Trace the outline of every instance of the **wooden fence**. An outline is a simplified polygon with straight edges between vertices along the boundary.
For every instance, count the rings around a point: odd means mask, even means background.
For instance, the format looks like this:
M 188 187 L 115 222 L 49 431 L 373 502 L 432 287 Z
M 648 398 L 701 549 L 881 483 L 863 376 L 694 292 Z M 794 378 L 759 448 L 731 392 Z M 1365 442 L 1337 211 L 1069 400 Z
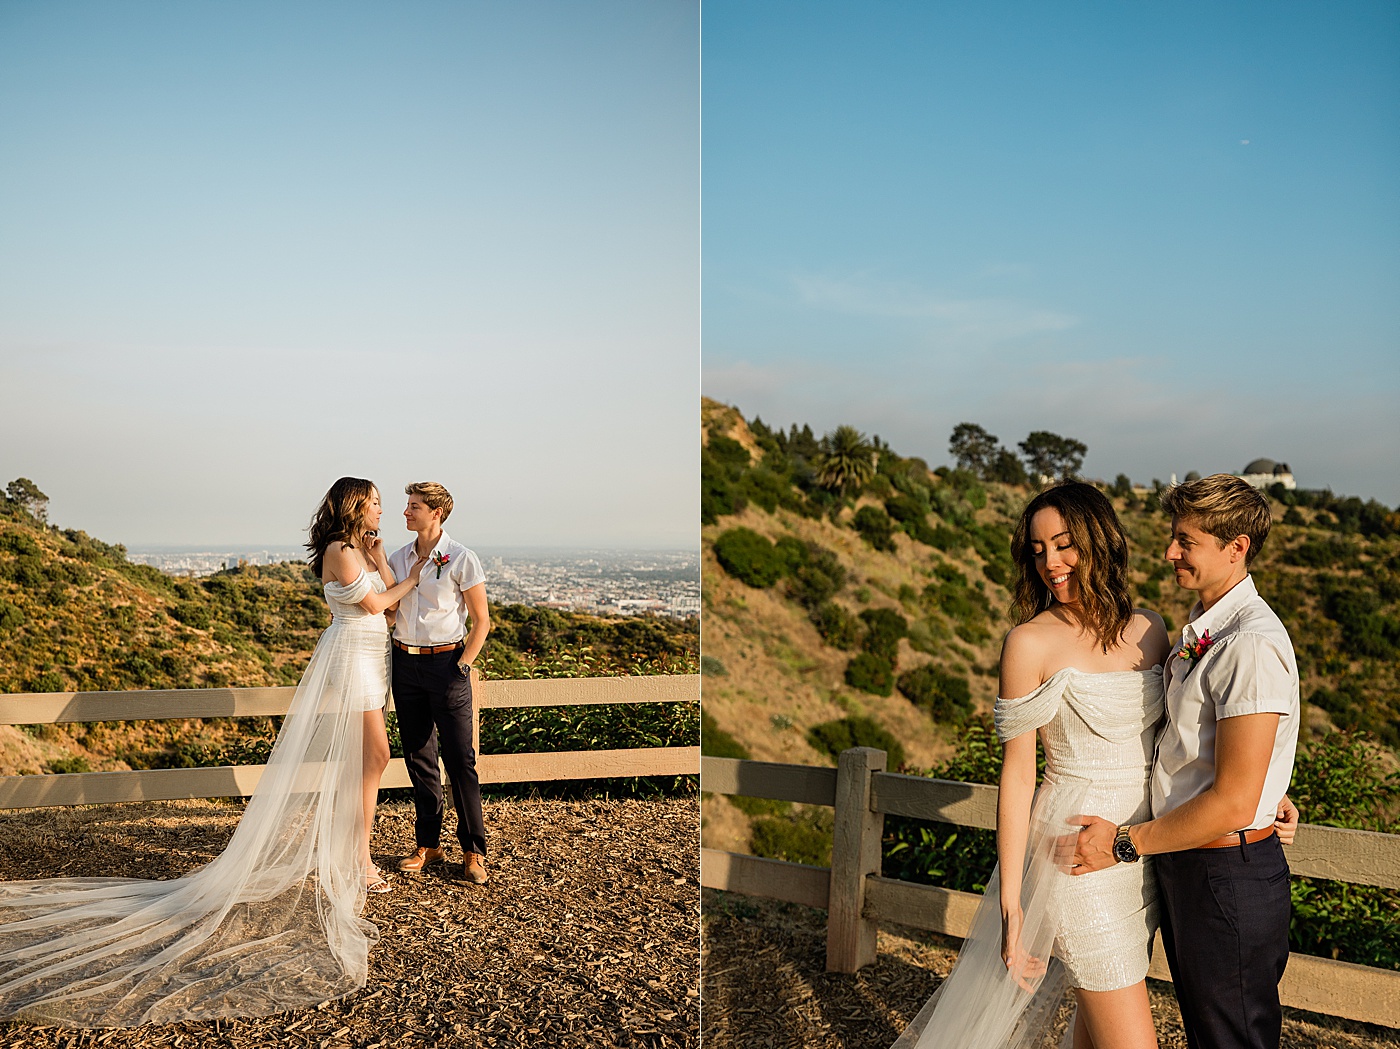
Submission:
M 699 701 L 699 675 L 480 681 L 475 669 L 472 673 L 474 704 L 473 741 L 478 752 L 477 767 L 482 784 L 640 776 L 697 774 L 700 762 L 699 746 L 509 754 L 480 754 L 479 717 L 481 709 Z M 12 725 L 285 715 L 296 687 L 0 694 L 0 724 Z M 251 795 L 262 774 L 264 765 L 233 766 L 0 777 L 0 809 Z M 404 761 L 395 758 L 386 769 L 380 785 L 386 788 L 411 786 Z
M 885 814 L 991 829 L 996 826 L 996 787 L 887 773 L 885 751 L 859 747 L 841 753 L 837 769 L 709 757 L 702 758 L 703 791 L 835 807 L 832 866 L 824 868 L 702 848 L 702 886 L 796 903 L 828 911 L 827 970 L 850 973 L 875 960 L 876 931 L 881 921 L 961 937 L 968 933 L 979 895 L 880 877 L 881 839 Z M 1293 953 L 1279 991 L 1285 1006 L 1400 1028 L 1400 972 Z M 1400 888 L 1400 836 L 1302 824 L 1286 854 L 1293 874 L 1389 888 Z M 1149 976 L 1170 980 L 1159 937 Z

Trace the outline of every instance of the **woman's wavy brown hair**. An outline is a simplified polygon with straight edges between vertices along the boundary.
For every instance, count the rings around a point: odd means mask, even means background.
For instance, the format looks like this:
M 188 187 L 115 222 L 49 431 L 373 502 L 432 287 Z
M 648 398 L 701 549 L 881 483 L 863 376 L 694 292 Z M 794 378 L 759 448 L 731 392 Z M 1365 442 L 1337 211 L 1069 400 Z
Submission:
M 1078 578 L 1080 619 L 1107 651 L 1120 643 L 1134 614 L 1128 588 L 1128 544 L 1110 500 L 1093 485 L 1080 482 L 1064 482 L 1041 491 L 1024 509 L 1011 542 L 1011 553 L 1020 570 L 1013 591 L 1012 614 L 1018 624 L 1025 623 L 1052 605 L 1053 597 L 1036 567 L 1029 534 L 1032 517 L 1046 507 L 1057 510 L 1065 523 L 1079 558 L 1074 572 Z
M 322 574 L 325 552 L 331 543 L 339 541 L 352 548 L 361 540 L 365 531 L 366 507 L 377 490 L 371 481 L 362 478 L 342 477 L 333 483 L 314 514 L 309 527 L 309 538 L 305 545 L 311 554 L 311 567 L 318 580 Z

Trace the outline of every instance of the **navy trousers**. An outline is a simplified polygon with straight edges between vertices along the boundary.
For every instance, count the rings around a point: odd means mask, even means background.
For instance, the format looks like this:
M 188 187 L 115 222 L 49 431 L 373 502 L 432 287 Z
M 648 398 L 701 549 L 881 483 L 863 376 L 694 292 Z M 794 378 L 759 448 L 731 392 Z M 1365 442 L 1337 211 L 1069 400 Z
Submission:
M 1162 936 L 1190 1049 L 1279 1049 L 1282 1014 L 1277 990 L 1287 962 L 1290 912 L 1289 870 L 1277 835 L 1240 847 L 1192 850 L 1153 856 L 1162 906 Z
M 440 755 L 449 778 L 458 819 L 457 836 L 464 851 L 486 856 L 486 833 L 472 736 L 473 702 L 470 679 L 456 670 L 462 649 L 444 653 L 412 655 L 393 647 L 392 688 L 406 766 L 414 789 L 416 846 L 439 848 L 444 807 L 444 798 L 438 762 Z

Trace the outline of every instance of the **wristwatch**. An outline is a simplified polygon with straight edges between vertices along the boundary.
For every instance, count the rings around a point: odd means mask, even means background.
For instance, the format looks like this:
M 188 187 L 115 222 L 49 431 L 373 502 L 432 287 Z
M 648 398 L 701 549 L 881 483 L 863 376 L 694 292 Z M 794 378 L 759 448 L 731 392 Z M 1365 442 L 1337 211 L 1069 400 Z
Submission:
M 1124 863 L 1134 863 L 1139 861 L 1140 857 L 1138 852 L 1130 837 L 1130 825 L 1123 825 L 1118 827 L 1112 850 L 1116 861 Z
M 464 676 L 469 676 L 473 668 L 471 663 L 458 662 L 457 667 L 458 672 Z

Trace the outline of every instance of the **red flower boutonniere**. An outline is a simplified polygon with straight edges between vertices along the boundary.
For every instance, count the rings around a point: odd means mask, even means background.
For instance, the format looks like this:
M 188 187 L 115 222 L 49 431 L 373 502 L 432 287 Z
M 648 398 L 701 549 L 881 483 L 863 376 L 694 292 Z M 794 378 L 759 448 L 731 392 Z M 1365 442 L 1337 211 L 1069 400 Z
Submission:
M 1203 657 L 1206 652 L 1215 642 L 1207 629 L 1196 641 L 1188 644 L 1184 643 L 1178 655 L 1187 662 L 1188 667 L 1193 666 Z
M 442 568 L 448 564 L 450 559 L 448 555 L 442 552 L 436 552 L 431 556 L 431 561 L 436 567 L 436 579 L 441 577 Z

